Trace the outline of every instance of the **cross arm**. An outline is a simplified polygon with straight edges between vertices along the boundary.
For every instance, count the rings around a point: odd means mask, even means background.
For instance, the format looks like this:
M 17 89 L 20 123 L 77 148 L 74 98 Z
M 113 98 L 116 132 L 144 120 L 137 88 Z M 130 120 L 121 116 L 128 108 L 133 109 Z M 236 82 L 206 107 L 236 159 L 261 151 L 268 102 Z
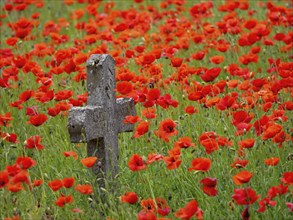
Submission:
M 134 104 L 134 100 L 131 98 L 118 98 L 116 101 L 116 111 L 115 111 L 117 119 L 118 132 L 120 133 L 125 132 L 129 132 L 134 130 L 134 125 L 129 123 L 127 124 L 123 123 L 124 118 L 129 115 L 135 116 L 136 114 L 136 112 Z
M 70 140 L 72 143 L 76 143 L 85 142 L 84 129 L 84 124 L 85 120 L 86 110 L 84 107 L 74 107 L 70 109 L 68 119 L 68 129 L 70 136 Z
M 69 111 L 68 124 L 68 130 L 70 135 L 70 139 L 72 143 L 88 142 L 89 141 L 95 139 L 99 137 L 103 137 L 104 133 L 105 121 L 104 115 L 102 107 L 98 106 L 88 106 L 84 107 L 74 107 Z

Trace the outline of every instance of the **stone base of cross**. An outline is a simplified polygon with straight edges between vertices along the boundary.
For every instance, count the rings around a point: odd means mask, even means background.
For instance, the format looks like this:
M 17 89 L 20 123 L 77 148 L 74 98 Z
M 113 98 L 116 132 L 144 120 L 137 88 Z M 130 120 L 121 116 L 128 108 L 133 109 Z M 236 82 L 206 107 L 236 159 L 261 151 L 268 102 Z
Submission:
M 118 133 L 133 131 L 134 128 L 132 124 L 124 124 L 123 121 L 126 115 L 136 115 L 136 112 L 133 99 L 127 98 L 122 98 L 116 99 L 115 92 L 115 61 L 110 55 L 104 54 L 95 54 L 90 57 L 87 62 L 87 79 L 88 101 L 87 106 L 83 107 L 74 107 L 69 111 L 68 128 L 71 142 L 74 143 L 87 142 L 87 152 L 88 156 L 95 156 L 98 158 L 93 168 L 93 170 L 97 177 L 99 187 L 105 187 L 105 181 L 109 178 L 113 179 L 118 172 L 118 156 L 119 152 L 118 145 Z

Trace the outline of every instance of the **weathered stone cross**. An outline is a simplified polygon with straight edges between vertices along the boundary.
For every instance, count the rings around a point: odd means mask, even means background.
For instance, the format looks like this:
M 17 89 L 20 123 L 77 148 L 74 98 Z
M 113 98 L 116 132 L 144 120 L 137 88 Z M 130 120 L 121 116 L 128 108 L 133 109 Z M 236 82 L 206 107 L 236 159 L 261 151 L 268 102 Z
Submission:
M 115 91 L 115 61 L 110 55 L 104 54 L 91 55 L 87 62 L 87 79 L 88 101 L 86 107 L 74 107 L 70 110 L 69 115 L 68 128 L 70 135 L 71 142 L 74 143 L 87 142 L 87 152 L 88 156 L 96 156 L 98 159 L 92 169 L 97 176 L 98 183 L 100 187 L 104 187 L 105 182 L 105 178 L 114 178 L 118 171 L 118 156 L 119 152 L 118 147 L 118 133 L 130 131 L 133 131 L 133 125 L 122 123 L 126 115 L 136 115 L 133 99 L 125 98 L 120 98 L 116 100 Z

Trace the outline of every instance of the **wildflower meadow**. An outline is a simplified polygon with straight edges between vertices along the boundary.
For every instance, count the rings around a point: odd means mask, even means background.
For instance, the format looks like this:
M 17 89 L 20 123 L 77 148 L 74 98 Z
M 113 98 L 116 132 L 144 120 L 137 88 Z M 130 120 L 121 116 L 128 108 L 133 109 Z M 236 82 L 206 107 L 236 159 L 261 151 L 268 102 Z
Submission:
M 0 218 L 4 220 L 80 220 L 95 219 L 118 220 L 144 220 L 193 219 L 220 220 L 249 219 L 280 220 L 293 219 L 293 54 L 293 6 L 290 0 L 269 1 L 247 0 L 81 0 L 1 0 L 0 6 Z M 118 139 L 119 144 L 118 173 L 103 186 L 99 185 L 92 168 L 101 159 L 87 153 L 86 143 L 71 143 L 68 130 L 68 115 L 71 108 L 86 106 L 88 97 L 87 85 L 86 62 L 92 54 L 109 54 L 115 60 L 116 98 L 133 98 L 137 115 L 127 115 L 122 123 L 134 125 L 133 132 L 119 134 Z

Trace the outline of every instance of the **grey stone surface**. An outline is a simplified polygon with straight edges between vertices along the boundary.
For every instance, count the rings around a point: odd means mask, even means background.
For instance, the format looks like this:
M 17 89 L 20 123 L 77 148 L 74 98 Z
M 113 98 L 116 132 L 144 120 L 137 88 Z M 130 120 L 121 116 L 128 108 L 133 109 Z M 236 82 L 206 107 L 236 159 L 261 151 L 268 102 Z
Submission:
M 87 150 L 88 156 L 96 156 L 98 159 L 93 168 L 94 173 L 97 175 L 97 179 L 100 187 L 104 187 L 104 182 L 105 178 L 114 178 L 118 171 L 118 156 L 119 152 L 118 147 L 118 133 L 133 131 L 134 127 L 132 124 L 124 124 L 123 121 L 126 115 L 136 115 L 133 99 L 127 98 L 120 98 L 116 100 L 115 91 L 115 61 L 110 55 L 104 54 L 91 55 L 87 62 L 87 79 L 88 101 L 86 107 L 74 107 L 69 111 L 68 124 L 68 128 L 71 142 L 76 143 L 83 142 L 87 142 Z

